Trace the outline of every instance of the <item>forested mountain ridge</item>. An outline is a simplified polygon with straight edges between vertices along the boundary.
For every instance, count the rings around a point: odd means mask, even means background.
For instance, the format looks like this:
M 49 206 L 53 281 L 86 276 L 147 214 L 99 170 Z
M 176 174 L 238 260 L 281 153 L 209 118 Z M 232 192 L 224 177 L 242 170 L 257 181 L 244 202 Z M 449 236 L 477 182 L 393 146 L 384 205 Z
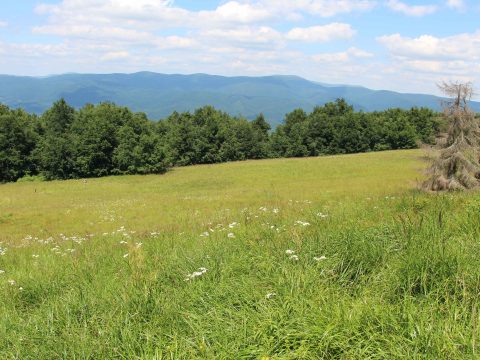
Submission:
M 147 72 L 141 72 L 132 74 L 69 74 L 44 77 L 25 77 L 0 75 L 0 102 L 14 108 L 21 108 L 29 112 L 41 114 L 61 97 L 77 109 L 88 103 L 96 104 L 106 101 L 129 107 L 133 111 L 145 112 L 151 120 L 156 120 L 167 117 L 174 111 L 191 111 L 206 105 L 211 105 L 234 116 L 240 115 L 253 120 L 259 113 L 263 113 L 267 121 L 274 126 L 282 122 L 286 114 L 298 108 L 310 112 L 315 106 L 343 98 L 357 110 L 372 111 L 380 111 L 392 108 L 409 109 L 413 107 L 427 107 L 433 110 L 440 110 L 440 98 L 430 95 L 397 93 L 390 91 L 376 91 L 365 88 L 345 85 L 329 85 L 312 82 L 296 76 L 236 77 L 226 77 L 202 74 L 186 75 L 170 75 Z M 480 112 L 480 103 L 471 102 L 473 109 Z

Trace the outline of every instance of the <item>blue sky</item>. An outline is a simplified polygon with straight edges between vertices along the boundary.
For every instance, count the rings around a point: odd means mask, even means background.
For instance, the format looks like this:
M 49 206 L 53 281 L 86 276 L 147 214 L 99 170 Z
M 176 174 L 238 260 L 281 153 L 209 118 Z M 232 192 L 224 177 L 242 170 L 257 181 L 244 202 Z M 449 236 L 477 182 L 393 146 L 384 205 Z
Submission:
M 480 2 L 476 0 L 229 0 L 16 0 L 0 0 L 0 73 L 7 74 L 40 76 L 70 72 L 95 73 L 150 71 L 169 73 L 206 73 L 224 75 L 254 75 L 289 74 L 327 83 L 360 85 L 372 88 L 410 92 L 437 93 L 436 84 L 442 81 L 470 81 L 480 85 Z

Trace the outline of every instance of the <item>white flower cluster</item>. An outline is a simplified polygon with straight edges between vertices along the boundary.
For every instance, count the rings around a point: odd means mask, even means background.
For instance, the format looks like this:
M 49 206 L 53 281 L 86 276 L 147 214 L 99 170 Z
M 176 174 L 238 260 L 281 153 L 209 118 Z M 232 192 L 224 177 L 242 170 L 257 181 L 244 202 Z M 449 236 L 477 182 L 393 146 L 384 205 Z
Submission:
M 185 281 L 190 281 L 195 279 L 195 278 L 203 276 L 208 270 L 207 268 L 202 267 L 198 269 L 199 270 L 190 274 L 187 274 L 187 276 L 185 279 Z
M 288 256 L 289 254 L 289 259 L 293 261 L 298 261 L 299 259 L 298 255 L 296 255 L 294 250 L 289 249 L 285 252 Z
M 288 255 L 290 260 L 295 261 L 299 261 L 299 256 L 295 254 L 295 251 L 290 249 L 289 249 L 285 251 L 286 255 Z M 313 257 L 313 260 L 317 262 L 323 261 L 327 259 L 327 257 L 325 256 L 322 256 L 318 257 Z
M 321 212 L 320 212 L 316 214 L 317 216 L 318 217 L 322 219 L 326 219 L 328 216 L 328 215 Z

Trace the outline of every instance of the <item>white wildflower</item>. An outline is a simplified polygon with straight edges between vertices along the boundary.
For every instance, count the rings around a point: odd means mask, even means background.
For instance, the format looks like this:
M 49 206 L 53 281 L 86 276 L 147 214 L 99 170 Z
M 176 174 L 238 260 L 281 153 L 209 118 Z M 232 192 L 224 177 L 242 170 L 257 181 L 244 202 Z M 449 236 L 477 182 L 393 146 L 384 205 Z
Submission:
M 127 258 L 129 255 L 129 253 L 127 253 L 123 255 L 123 258 Z
M 39 258 L 39 255 L 38 254 L 34 254 L 33 253 L 32 258 Z
M 189 281 L 194 279 L 198 277 L 200 277 L 205 274 L 208 270 L 207 268 L 203 267 L 202 267 L 197 270 L 199 271 L 196 271 L 190 274 L 187 274 L 187 276 L 185 279 L 185 281 Z
M 273 213 L 278 214 L 279 213 L 279 209 L 278 208 L 274 208 L 272 211 Z
M 308 226 L 312 225 L 310 223 L 299 220 L 295 222 L 295 225 L 300 225 L 306 227 L 304 226 Z
M 0 270 L 0 274 L 4 274 L 6 272 L 4 270 Z
M 316 214 L 318 218 L 319 217 L 323 219 L 327 218 L 329 216 L 326 214 L 324 214 L 320 212 Z
M 229 224 L 229 228 L 232 228 L 230 229 L 234 228 L 239 225 L 237 222 L 232 222 L 234 223 Z
M 284 252 L 288 255 L 292 255 L 296 252 L 293 250 L 289 249 Z
M 16 284 L 15 280 L 10 279 L 10 280 L 7 281 L 9 285 L 14 286 Z
M 298 261 L 299 259 L 300 258 L 296 255 L 291 255 L 289 259 L 293 261 Z
M 266 294 L 266 299 L 270 299 L 276 296 L 277 294 L 274 292 Z
M 318 257 L 314 257 L 313 259 L 318 262 L 321 261 L 328 259 L 325 257 L 327 256 L 322 256 Z
M 207 237 L 211 235 L 210 234 L 208 231 L 203 233 L 199 236 L 203 237 Z
M 234 233 L 228 233 L 227 237 L 228 235 L 228 238 L 235 238 L 236 237 Z

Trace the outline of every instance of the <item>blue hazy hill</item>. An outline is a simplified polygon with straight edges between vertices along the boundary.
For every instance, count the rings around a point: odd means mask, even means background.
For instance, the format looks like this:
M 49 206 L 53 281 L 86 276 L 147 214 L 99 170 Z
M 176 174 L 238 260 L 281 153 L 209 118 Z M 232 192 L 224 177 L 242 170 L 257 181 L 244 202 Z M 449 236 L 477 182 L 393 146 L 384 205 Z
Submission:
M 132 110 L 145 112 L 152 119 L 157 120 L 165 117 L 174 111 L 190 111 L 205 105 L 210 105 L 234 115 L 241 115 L 251 119 L 260 113 L 264 114 L 268 121 L 273 125 L 279 124 L 287 113 L 299 107 L 309 112 L 316 106 L 342 97 L 358 110 L 371 111 L 398 107 L 407 109 L 416 106 L 440 110 L 440 98 L 431 95 L 398 93 L 390 91 L 378 91 L 365 88 L 345 85 L 328 85 L 310 81 L 296 76 L 234 77 L 227 77 L 203 74 L 183 75 L 172 75 L 144 72 L 131 74 L 68 74 L 43 77 L 25 77 L 0 75 L 0 102 L 12 107 L 20 107 L 30 112 L 41 113 L 51 106 L 53 102 L 62 97 L 73 106 L 80 107 L 88 103 L 95 104 L 104 101 L 108 101 L 131 108 Z M 473 110 L 480 111 L 480 103 L 472 103 Z

